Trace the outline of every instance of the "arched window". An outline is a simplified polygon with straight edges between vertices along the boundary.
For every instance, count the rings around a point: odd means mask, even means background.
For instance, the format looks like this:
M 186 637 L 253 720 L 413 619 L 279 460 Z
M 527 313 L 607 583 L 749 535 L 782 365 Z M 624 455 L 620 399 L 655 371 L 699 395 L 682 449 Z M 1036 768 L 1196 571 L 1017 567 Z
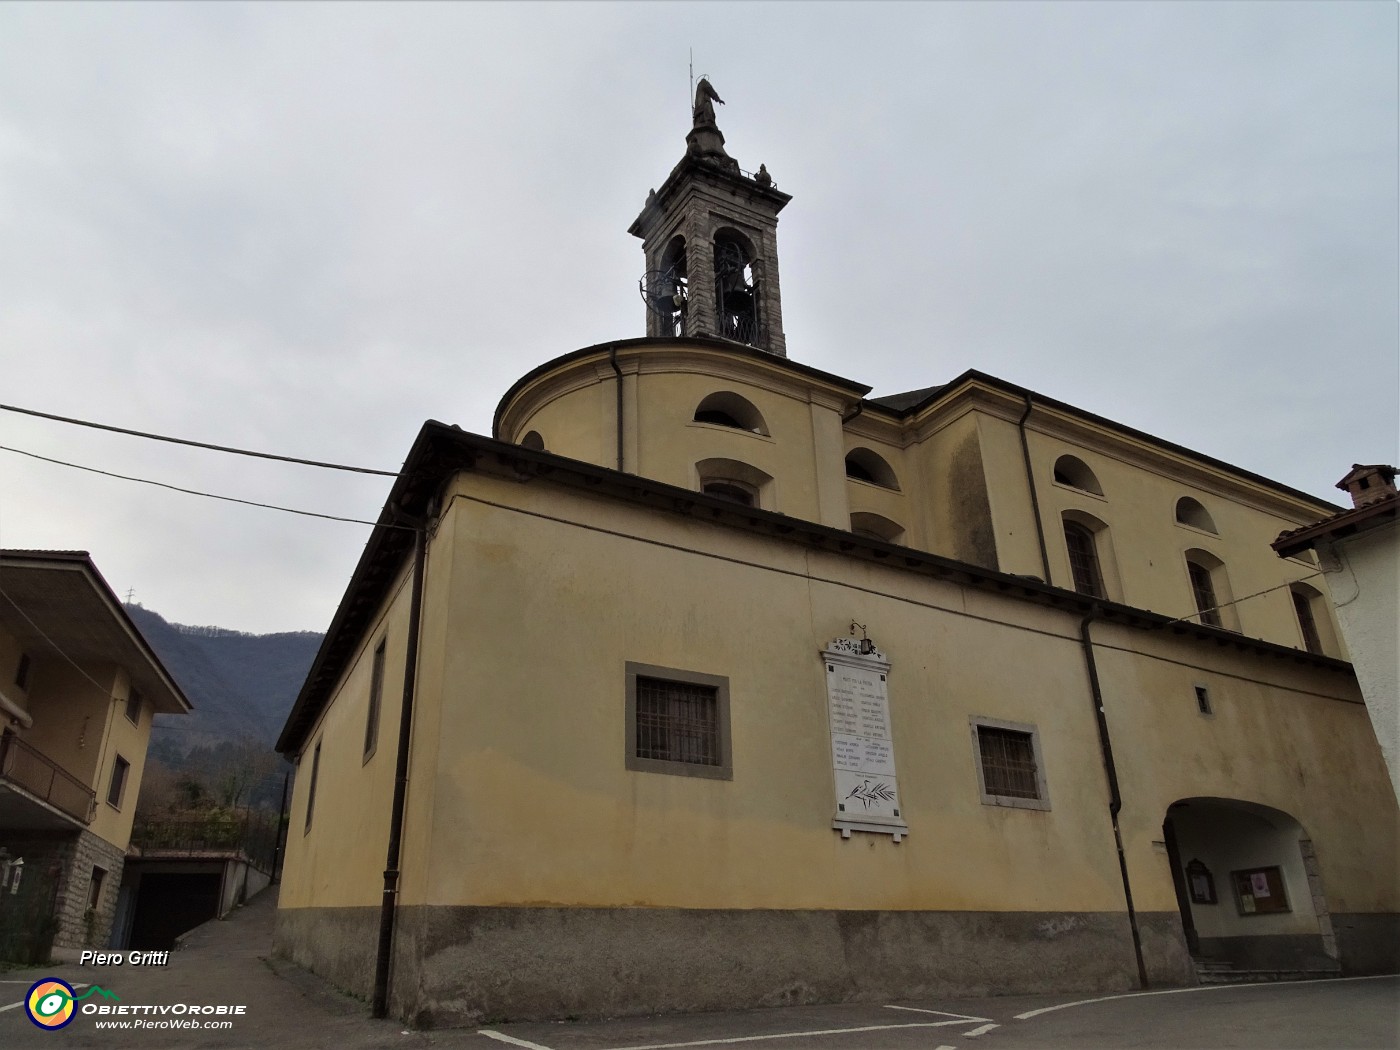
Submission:
M 1064 534 L 1075 590 L 1080 593 L 1099 598 L 1106 597 L 1094 533 L 1086 526 L 1077 521 L 1066 519 L 1063 523 Z
M 713 248 L 715 280 L 715 301 L 719 333 L 721 337 L 761 347 L 766 341 L 760 327 L 759 283 L 755 271 L 756 254 L 747 238 L 734 229 L 722 229 L 716 233 Z
M 1083 461 L 1072 455 L 1062 455 L 1056 460 L 1053 471 L 1053 478 L 1055 482 L 1103 497 L 1104 491 L 1095 474 Z
M 546 447 L 543 439 L 537 430 L 530 430 L 519 442 L 521 446 L 527 449 L 538 451 L 544 451 Z
M 845 458 L 845 471 L 847 477 L 899 491 L 900 487 L 894 471 L 881 456 L 868 448 L 860 447 L 850 451 Z
M 1218 534 L 1217 528 L 1212 518 L 1203 505 L 1194 498 L 1187 496 L 1179 499 L 1176 505 L 1175 519 L 1178 523 L 1186 525 L 1214 534 Z
M 1224 564 L 1218 557 L 1204 550 L 1194 549 L 1185 553 L 1189 584 L 1198 619 L 1203 624 L 1238 631 L 1238 617 L 1232 605 L 1233 598 Z
M 763 416 L 752 402 L 740 395 L 731 391 L 719 391 L 706 396 L 695 409 L 693 421 L 728 427 L 766 436 L 769 432 Z
M 697 488 L 704 493 L 746 506 L 770 509 L 772 476 L 749 464 L 730 459 L 714 458 L 696 462 Z
M 687 329 L 688 285 L 688 269 L 685 238 L 677 234 L 667 244 L 657 263 L 659 268 L 648 271 L 641 281 L 641 292 L 650 314 L 648 325 L 649 334 L 671 337 L 685 336 Z
M 1321 632 L 1319 628 L 1318 601 L 1322 596 L 1318 591 L 1304 584 L 1299 583 L 1291 585 L 1290 592 L 1305 649 L 1310 653 L 1322 655 L 1326 652 Z
M 854 534 L 897 544 L 903 544 L 905 529 L 896 522 L 879 514 L 867 512 L 856 512 L 851 514 L 851 530 Z

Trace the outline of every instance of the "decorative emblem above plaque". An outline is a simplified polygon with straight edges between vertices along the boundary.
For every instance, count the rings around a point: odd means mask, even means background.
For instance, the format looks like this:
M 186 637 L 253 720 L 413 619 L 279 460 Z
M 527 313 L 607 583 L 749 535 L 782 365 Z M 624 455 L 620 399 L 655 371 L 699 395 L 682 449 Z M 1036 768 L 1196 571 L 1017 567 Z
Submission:
M 909 830 L 901 814 L 886 685 L 891 664 L 867 639 L 837 638 L 820 653 L 825 665 L 836 807 L 832 825 L 847 839 L 853 830 L 889 834 L 898 842 Z

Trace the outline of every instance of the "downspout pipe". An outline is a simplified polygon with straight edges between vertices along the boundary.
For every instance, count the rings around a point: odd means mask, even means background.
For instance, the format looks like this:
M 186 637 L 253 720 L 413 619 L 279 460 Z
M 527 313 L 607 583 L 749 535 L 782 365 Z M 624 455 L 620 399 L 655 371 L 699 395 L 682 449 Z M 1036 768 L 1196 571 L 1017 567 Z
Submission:
M 1034 407 L 1032 396 L 1029 391 L 1024 396 L 1025 410 L 1017 423 L 1023 455 L 1024 467 L 1028 484 L 1042 565 L 1043 582 L 1051 584 L 1047 544 L 1041 516 L 1036 485 L 1031 461 L 1025 424 Z
M 616 420 L 616 468 L 620 473 L 624 468 L 624 405 L 623 374 L 617 361 L 617 348 L 613 344 L 609 349 L 609 362 L 616 376 L 616 408 L 615 412 Z
M 1100 616 L 1100 608 L 1096 603 L 1080 623 L 1080 637 L 1088 674 L 1100 747 L 1110 795 L 1109 810 L 1131 932 L 1140 987 L 1144 989 L 1149 987 L 1142 947 L 1141 936 L 1135 909 L 1119 821 L 1122 800 L 1098 672 L 1093 642 L 1090 631 L 1091 623 Z
M 385 1018 L 388 1012 L 389 976 L 392 955 L 399 876 L 399 868 L 406 796 L 414 697 L 415 693 L 426 547 L 426 520 L 411 521 L 415 532 L 415 540 L 410 612 L 391 818 L 375 966 L 372 1018 Z

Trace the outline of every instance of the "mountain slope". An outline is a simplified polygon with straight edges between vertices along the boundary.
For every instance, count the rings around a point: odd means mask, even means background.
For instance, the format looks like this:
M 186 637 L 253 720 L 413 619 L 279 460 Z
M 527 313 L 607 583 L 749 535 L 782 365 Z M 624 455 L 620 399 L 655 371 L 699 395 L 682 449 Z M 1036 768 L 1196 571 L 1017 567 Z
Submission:
M 213 627 L 197 627 L 170 623 L 158 614 L 133 603 L 125 609 L 195 707 L 190 715 L 157 715 L 151 749 L 169 760 L 177 760 L 195 747 L 230 740 L 251 738 L 272 747 L 323 638 L 316 631 L 255 635 Z

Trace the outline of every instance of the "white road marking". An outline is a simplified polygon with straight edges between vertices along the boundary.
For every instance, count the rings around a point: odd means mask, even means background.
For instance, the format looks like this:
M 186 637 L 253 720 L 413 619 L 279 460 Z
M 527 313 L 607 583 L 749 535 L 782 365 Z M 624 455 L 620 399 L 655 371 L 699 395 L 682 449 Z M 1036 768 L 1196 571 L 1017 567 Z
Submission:
M 995 1023 L 987 1023 L 964 1033 L 963 1034 L 965 1038 L 970 1038 L 979 1036 L 1000 1026 Z
M 1393 980 L 1399 975 L 1385 974 L 1353 977 L 1313 979 L 1297 981 L 1274 981 L 1268 982 L 1208 985 L 1120 994 L 1070 1002 L 1042 1008 L 1015 1015 L 1015 1019 L 1027 1019 L 1043 1014 L 1077 1006 L 1134 997 L 1253 988 L 1291 986 L 1315 983 L 1335 984 L 1350 981 L 1389 979 Z
M 536 1043 L 506 1035 L 492 1030 L 483 1029 L 478 1031 L 479 1034 L 498 1041 L 530 1050 L 551 1050 L 549 1048 Z
M 822 1030 L 812 1030 L 761 1035 L 732 1037 L 669 1043 L 637 1045 L 609 1048 L 609 1050 L 670 1050 L 674 1048 L 728 1044 L 813 1036 L 837 1035 L 881 1030 L 929 1028 L 967 1023 L 960 1019 L 951 1021 L 880 1025 Z M 953 1048 L 938 1048 L 938 1050 L 953 1050 Z
M 969 1015 L 965 1015 L 944 1011 L 889 1004 L 885 1004 L 885 1008 L 940 1015 L 955 1018 L 959 1018 L 974 1022 L 988 1022 L 988 1018 Z
M 24 1005 L 24 1000 L 3 1006 L 0 1006 L 0 1013 L 15 1009 Z M 75 990 L 89 987 L 88 983 L 80 983 L 71 985 Z M 5 983 L 19 983 L 32 985 L 38 982 L 12 981 L 6 981 Z

